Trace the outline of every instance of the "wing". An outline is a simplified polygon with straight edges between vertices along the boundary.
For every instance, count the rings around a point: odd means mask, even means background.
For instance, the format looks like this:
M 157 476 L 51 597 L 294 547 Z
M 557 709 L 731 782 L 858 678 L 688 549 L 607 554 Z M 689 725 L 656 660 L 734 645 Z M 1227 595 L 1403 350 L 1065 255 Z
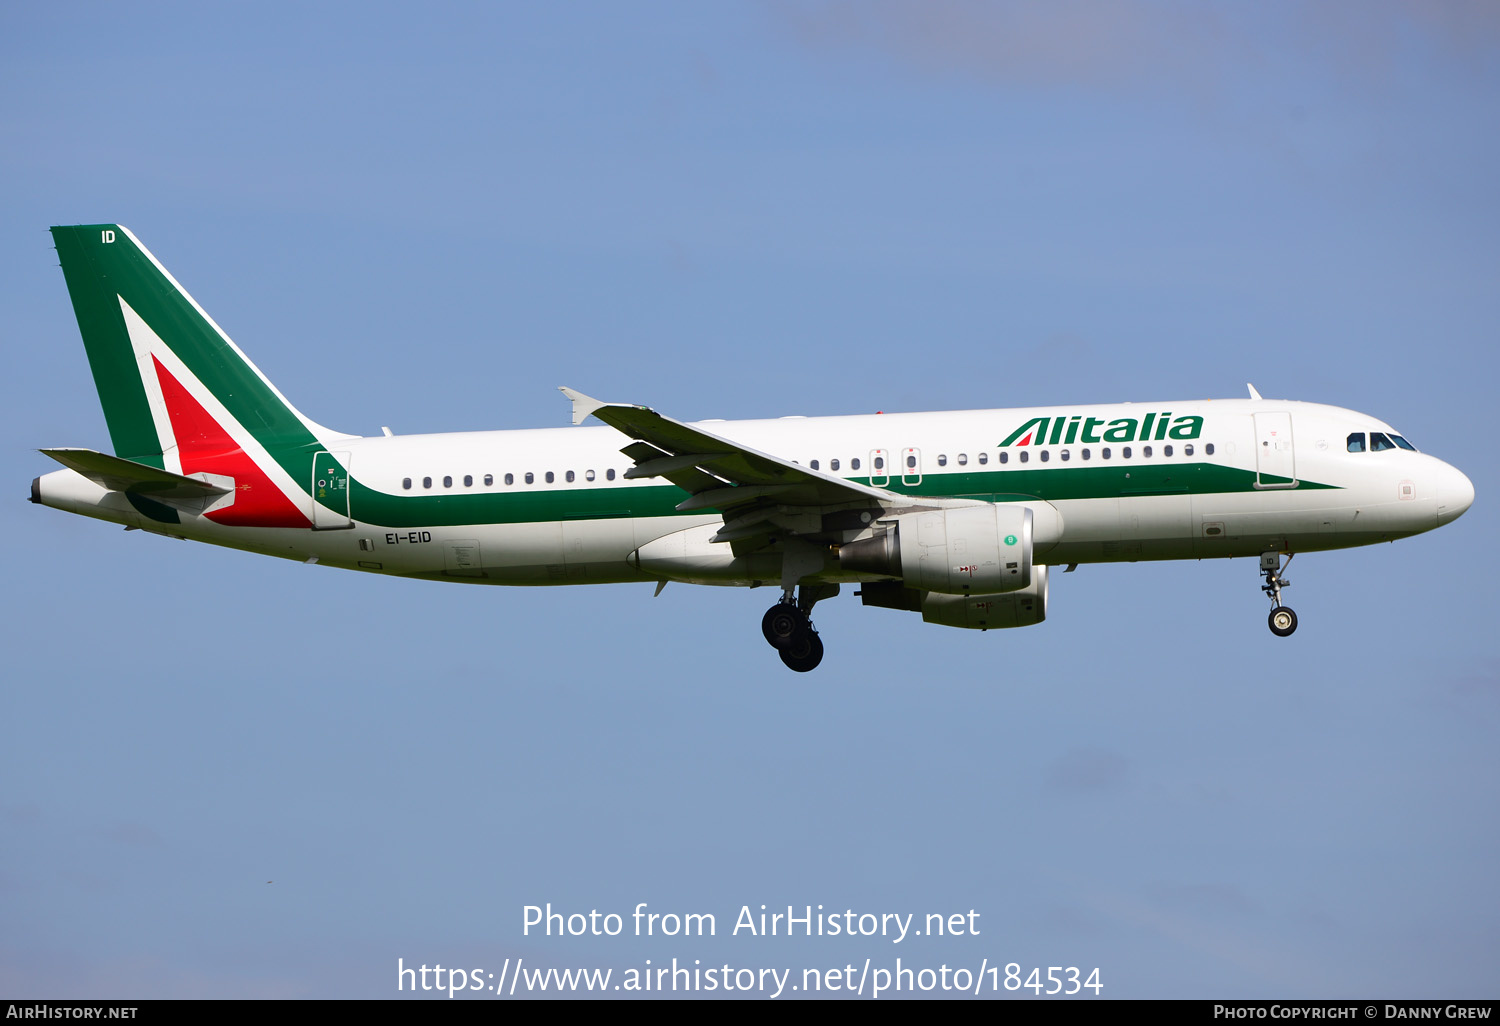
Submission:
M 737 554 L 754 549 L 779 532 L 799 536 L 831 536 L 864 529 L 874 518 L 946 504 L 941 501 L 920 500 L 816 471 L 666 417 L 644 406 L 604 403 L 565 387 L 560 389 L 572 402 L 575 425 L 592 415 L 634 440 L 620 450 L 636 464 L 624 473 L 626 478 L 663 478 L 690 494 L 676 507 L 679 511 L 718 511 L 726 522 L 711 540 L 732 543 Z

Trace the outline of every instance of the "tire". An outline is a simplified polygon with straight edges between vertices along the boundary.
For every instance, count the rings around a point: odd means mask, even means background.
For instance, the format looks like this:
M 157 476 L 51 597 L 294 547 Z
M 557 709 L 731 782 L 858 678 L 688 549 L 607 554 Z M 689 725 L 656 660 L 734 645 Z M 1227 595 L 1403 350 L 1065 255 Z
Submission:
M 1285 637 L 1294 633 L 1297 627 L 1297 617 L 1294 611 L 1288 607 L 1282 606 L 1272 610 L 1268 618 L 1268 624 L 1272 633 L 1280 637 Z
M 824 647 L 819 637 L 815 632 L 808 630 L 800 637 L 795 639 L 786 647 L 779 651 L 780 658 L 786 666 L 797 672 L 807 672 L 819 666 L 824 654 Z
M 807 620 L 795 606 L 787 603 L 779 603 L 767 611 L 763 618 L 762 627 L 764 637 L 771 646 L 779 650 L 785 648 L 800 635 L 810 633 Z

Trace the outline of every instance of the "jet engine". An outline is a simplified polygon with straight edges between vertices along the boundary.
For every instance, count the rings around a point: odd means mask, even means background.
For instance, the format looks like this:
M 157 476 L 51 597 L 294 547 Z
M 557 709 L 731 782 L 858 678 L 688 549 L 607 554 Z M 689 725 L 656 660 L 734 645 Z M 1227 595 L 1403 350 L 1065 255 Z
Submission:
M 1045 620 L 1048 591 L 1048 566 L 1040 565 L 1032 568 L 1030 583 L 1024 588 L 1006 593 L 955 595 L 916 590 L 895 582 L 868 583 L 861 587 L 862 604 L 921 612 L 925 622 L 962 628 L 986 630 L 1029 626 Z
M 1032 572 L 1032 579 L 1026 588 L 1007 593 L 980 595 L 945 595 L 929 593 L 922 597 L 921 610 L 924 621 L 949 626 L 982 630 L 1030 626 L 1045 620 L 1048 589 L 1048 567 L 1036 565 Z
M 907 589 L 957 596 L 990 595 L 1027 589 L 1033 579 L 1033 511 L 1028 506 L 1007 504 L 988 504 L 907 514 L 880 523 L 874 536 L 841 545 L 838 556 L 842 571 L 877 574 L 901 579 Z

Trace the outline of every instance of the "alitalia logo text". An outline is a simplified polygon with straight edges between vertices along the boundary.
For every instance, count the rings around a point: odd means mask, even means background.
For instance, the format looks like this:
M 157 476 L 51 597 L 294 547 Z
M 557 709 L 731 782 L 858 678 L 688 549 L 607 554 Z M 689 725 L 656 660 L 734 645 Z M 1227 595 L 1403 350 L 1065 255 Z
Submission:
M 1146 413 L 1143 418 L 1127 418 L 1105 419 L 1080 415 L 1035 417 L 1026 421 L 1003 440 L 999 446 L 1055 445 L 1060 444 L 1179 440 L 1194 440 L 1201 435 L 1204 418 L 1196 415 L 1174 417 L 1170 411 Z

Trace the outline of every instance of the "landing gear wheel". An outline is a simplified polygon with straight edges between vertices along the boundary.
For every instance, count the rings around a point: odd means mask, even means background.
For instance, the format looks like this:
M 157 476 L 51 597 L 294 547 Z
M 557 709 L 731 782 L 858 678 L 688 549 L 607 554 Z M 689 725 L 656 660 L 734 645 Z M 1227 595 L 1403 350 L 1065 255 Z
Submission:
M 1280 637 L 1290 636 L 1297 628 L 1297 616 L 1291 608 L 1282 606 L 1273 609 L 1269 615 L 1268 622 L 1271 632 Z
M 779 650 L 784 649 L 800 635 L 811 633 L 807 618 L 793 603 L 778 603 L 767 611 L 763 618 L 762 625 L 763 635 L 768 643 Z
M 824 647 L 817 633 L 807 629 L 800 637 L 796 637 L 785 647 L 780 649 L 779 654 L 784 664 L 791 669 L 798 672 L 807 672 L 817 667 L 823 658 Z

